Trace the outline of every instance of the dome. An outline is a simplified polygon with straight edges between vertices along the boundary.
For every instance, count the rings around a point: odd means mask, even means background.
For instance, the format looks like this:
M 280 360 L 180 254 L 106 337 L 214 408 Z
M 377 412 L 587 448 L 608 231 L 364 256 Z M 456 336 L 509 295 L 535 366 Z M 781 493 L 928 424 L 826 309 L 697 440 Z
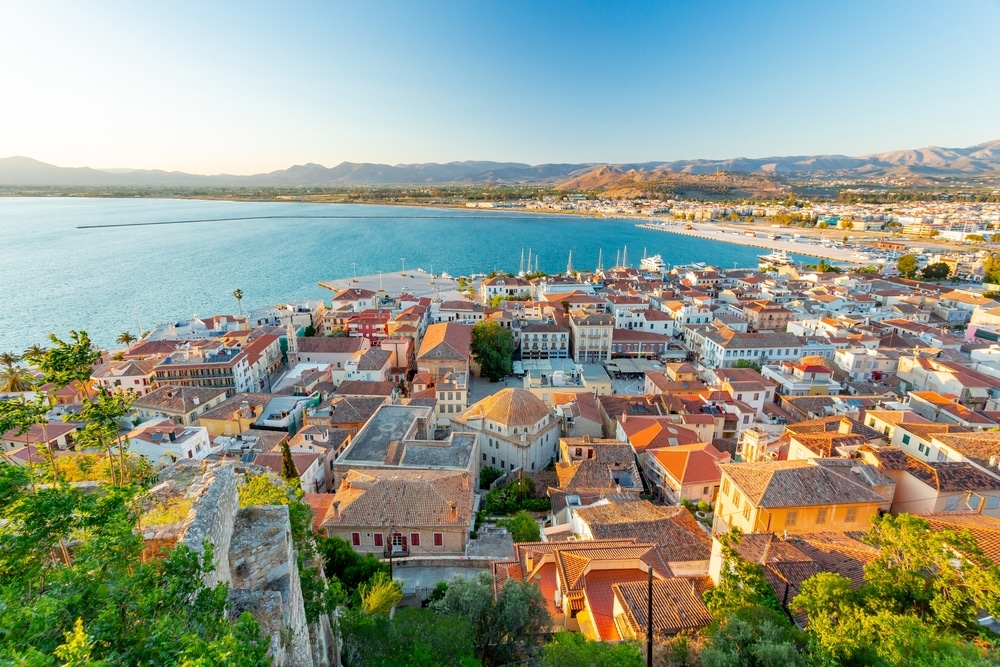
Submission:
M 466 419 L 478 417 L 509 427 L 531 426 L 548 416 L 550 412 L 545 403 L 528 390 L 511 388 L 506 388 L 494 395 L 483 399 L 475 404 L 463 415 Z

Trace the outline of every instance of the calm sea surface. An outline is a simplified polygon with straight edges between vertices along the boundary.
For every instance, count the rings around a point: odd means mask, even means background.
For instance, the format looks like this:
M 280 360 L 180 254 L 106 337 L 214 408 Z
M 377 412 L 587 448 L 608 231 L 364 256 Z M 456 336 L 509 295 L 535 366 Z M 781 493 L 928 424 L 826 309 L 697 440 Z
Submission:
M 243 289 L 243 310 L 297 299 L 330 297 L 317 281 L 351 276 L 355 262 L 358 275 L 400 270 L 402 256 L 409 271 L 421 268 L 457 275 L 500 269 L 517 272 L 522 247 L 538 254 L 541 271 L 563 272 L 571 249 L 574 269 L 594 269 L 602 248 L 605 267 L 613 265 L 617 251 L 627 245 L 629 264 L 636 266 L 643 253 L 660 254 L 669 265 L 703 261 L 722 267 L 755 266 L 760 249 L 634 228 L 634 222 L 565 216 L 381 206 L 140 199 L 0 198 L 0 351 L 19 352 L 34 343 L 45 345 L 49 331 L 63 336 L 71 329 L 85 329 L 95 342 L 109 347 L 124 330 L 136 333 L 137 312 L 143 327 L 190 317 L 236 312 L 233 289 Z M 78 229 L 80 225 L 139 223 L 129 227 Z M 163 225 L 149 223 L 206 219 L 218 221 Z

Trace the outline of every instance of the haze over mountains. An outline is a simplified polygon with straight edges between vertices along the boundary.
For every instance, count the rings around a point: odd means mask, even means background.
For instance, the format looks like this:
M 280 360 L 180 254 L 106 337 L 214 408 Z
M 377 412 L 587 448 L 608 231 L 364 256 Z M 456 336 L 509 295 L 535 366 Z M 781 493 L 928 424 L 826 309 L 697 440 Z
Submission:
M 332 168 L 310 163 L 272 172 L 252 175 L 201 175 L 155 170 L 68 168 L 51 165 L 26 157 L 0 158 L 0 185 L 22 186 L 326 186 L 465 184 L 541 184 L 562 185 L 568 188 L 610 185 L 620 176 L 654 178 L 659 174 L 712 174 L 720 171 L 802 178 L 813 177 L 856 179 L 895 177 L 935 178 L 1000 173 L 1000 139 L 966 148 L 929 147 L 852 157 L 839 155 L 736 158 L 729 160 L 688 160 L 626 164 L 605 164 L 601 163 L 528 165 L 523 163 L 476 161 L 393 165 L 344 162 Z

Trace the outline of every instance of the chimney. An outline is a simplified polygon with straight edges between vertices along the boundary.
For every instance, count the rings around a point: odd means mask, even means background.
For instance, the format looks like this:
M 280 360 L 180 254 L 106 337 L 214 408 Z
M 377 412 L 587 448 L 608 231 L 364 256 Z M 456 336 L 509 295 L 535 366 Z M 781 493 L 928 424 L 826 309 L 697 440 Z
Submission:
M 449 506 L 450 510 L 449 517 L 449 521 L 456 521 L 458 517 L 457 508 L 456 502 L 452 500 L 453 501 L 449 501 Z
M 847 435 L 851 434 L 852 430 L 852 425 L 850 421 L 844 418 L 843 417 L 840 421 L 838 428 L 839 433 Z
M 334 501 L 331 506 L 332 518 L 339 518 L 339 511 L 340 501 Z
M 462 471 L 462 490 L 468 490 L 469 488 L 468 475 L 468 471 Z
M 200 397 L 196 396 L 195 395 L 192 399 L 192 402 L 195 407 L 196 406 L 200 405 Z

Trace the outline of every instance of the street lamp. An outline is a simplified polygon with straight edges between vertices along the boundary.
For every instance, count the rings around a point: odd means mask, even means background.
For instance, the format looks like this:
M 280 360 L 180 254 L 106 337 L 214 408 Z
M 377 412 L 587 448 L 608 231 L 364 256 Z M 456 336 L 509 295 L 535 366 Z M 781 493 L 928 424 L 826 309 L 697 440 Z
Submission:
M 406 273 L 405 272 L 405 258 L 401 257 L 400 260 L 401 260 L 402 268 L 402 272 Z

